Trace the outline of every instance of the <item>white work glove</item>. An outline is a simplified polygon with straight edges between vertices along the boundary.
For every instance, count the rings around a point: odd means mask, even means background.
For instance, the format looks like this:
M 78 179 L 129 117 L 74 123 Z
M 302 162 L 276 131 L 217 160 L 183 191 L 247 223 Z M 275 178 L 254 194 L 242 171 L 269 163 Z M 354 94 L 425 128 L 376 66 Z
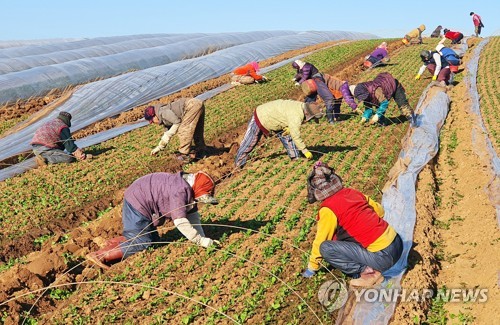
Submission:
M 205 248 L 207 248 L 213 245 L 220 246 L 220 242 L 207 237 L 202 237 L 199 235 L 192 241 L 195 242 L 199 245 Z
M 300 83 L 299 82 L 295 82 L 295 87 L 300 87 Z
M 162 147 L 158 146 L 154 148 L 151 152 L 151 154 L 152 156 L 157 154 L 157 153 L 163 149 Z

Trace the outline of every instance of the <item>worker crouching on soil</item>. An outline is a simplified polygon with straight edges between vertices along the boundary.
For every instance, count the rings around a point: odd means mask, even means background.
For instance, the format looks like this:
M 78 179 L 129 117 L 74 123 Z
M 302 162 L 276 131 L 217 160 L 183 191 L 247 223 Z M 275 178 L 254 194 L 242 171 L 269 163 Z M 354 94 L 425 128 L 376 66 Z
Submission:
M 212 204 L 219 203 L 213 196 L 215 184 L 211 177 L 203 172 L 198 172 L 194 174 L 180 172 L 175 174 L 163 173 L 154 173 L 146 175 L 133 182 L 129 188 L 125 191 L 122 212 L 123 236 L 109 240 L 104 248 L 87 255 L 87 259 L 103 268 L 110 267 L 103 263 L 111 263 L 128 257 L 147 248 L 160 239 L 156 228 L 165 223 L 165 219 L 171 219 L 178 230 L 190 241 L 203 247 L 208 247 L 219 242 L 206 237 L 201 224 L 196 202 Z
M 450 66 L 447 60 L 437 51 L 422 50 L 420 54 L 421 59 L 423 64 L 420 68 L 415 77 L 416 80 L 419 80 L 421 76 L 426 69 L 432 74 L 432 81 L 437 81 L 441 86 L 445 86 L 450 84 L 452 80 L 452 75 L 450 70 Z
M 268 81 L 267 77 L 258 74 L 260 68 L 258 62 L 253 61 L 243 66 L 237 67 L 232 73 L 231 80 L 232 80 L 231 84 L 236 85 L 258 83 L 264 82 Z
M 389 73 L 385 72 L 377 75 L 374 80 L 361 83 L 343 88 L 345 94 L 344 98 L 353 96 L 357 100 L 363 102 L 365 108 L 360 123 L 363 124 L 369 121 L 369 124 L 384 123 L 385 113 L 388 107 L 390 98 L 394 98 L 402 114 L 406 116 L 408 120 L 412 121 L 414 117 L 414 113 L 413 109 L 409 104 L 403 85 Z M 356 105 L 350 97 L 345 101 L 360 114 L 360 108 Z M 374 114 L 374 107 L 376 110 Z
M 365 61 L 363 65 L 367 68 L 371 68 L 385 63 L 389 62 L 387 44 L 386 42 L 382 42 L 371 54 L 367 56 Z
M 248 156 L 257 144 L 263 134 L 267 136 L 271 134 L 276 134 L 282 143 L 291 159 L 298 159 L 300 150 L 307 159 L 312 159 L 313 155 L 307 148 L 300 136 L 300 127 L 303 122 L 321 118 L 323 113 L 319 105 L 315 103 L 303 103 L 299 101 L 289 100 L 275 100 L 261 105 L 256 108 L 249 123 L 244 137 L 236 155 L 235 162 L 236 167 L 241 167 L 246 163 Z
M 308 201 L 312 203 L 316 201 L 322 201 L 317 217 L 317 233 L 312 248 L 308 266 L 302 275 L 307 278 L 312 277 L 320 267 L 320 263 L 322 259 L 352 278 L 350 284 L 354 286 L 369 287 L 377 284 L 383 281 L 382 273 L 394 265 L 400 259 L 403 249 L 403 244 L 401 238 L 391 226 L 383 219 L 384 211 L 381 205 L 357 190 L 343 187 L 342 180 L 327 164 L 316 162 L 308 179 Z
M 310 103 L 316 102 L 318 94 L 320 96 L 326 106 L 326 110 L 329 123 L 333 123 L 335 122 L 340 111 L 340 104 L 333 94 L 328 85 L 324 75 L 312 64 L 299 60 L 295 60 L 292 64 L 292 68 L 296 69 L 296 74 L 293 80 L 296 86 L 301 86 L 306 95 L 305 102 Z M 304 89 L 314 87 L 313 91 L 307 91 Z
M 31 143 L 37 164 L 41 166 L 46 164 L 71 163 L 77 160 L 84 160 L 92 158 L 92 155 L 86 153 L 81 149 L 77 147 L 71 136 L 70 130 L 72 117 L 70 113 L 64 111 L 59 113 L 57 118 L 42 125 L 35 133 Z
M 405 35 L 402 41 L 405 45 L 416 44 L 422 44 L 422 32 L 426 30 L 426 26 L 423 24 L 418 27 L 419 28 L 414 29 Z
M 176 155 L 177 159 L 183 162 L 190 162 L 194 157 L 192 153 L 190 156 L 190 149 L 193 139 L 197 150 L 198 157 L 202 157 L 206 150 L 204 138 L 204 129 L 205 109 L 203 101 L 195 98 L 182 98 L 167 104 L 159 104 L 146 107 L 144 115 L 145 119 L 152 123 L 165 126 L 166 130 L 163 135 L 158 145 L 151 151 L 151 155 L 155 155 L 166 147 L 173 136 L 178 132 L 179 142 L 179 151 Z

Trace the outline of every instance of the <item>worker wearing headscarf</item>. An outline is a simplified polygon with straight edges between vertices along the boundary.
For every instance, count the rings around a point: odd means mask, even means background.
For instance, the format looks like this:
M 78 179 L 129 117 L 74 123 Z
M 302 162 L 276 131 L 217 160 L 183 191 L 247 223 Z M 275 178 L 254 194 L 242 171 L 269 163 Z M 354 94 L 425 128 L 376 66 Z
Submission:
M 125 192 L 122 212 L 123 236 L 109 240 L 104 248 L 87 255 L 87 259 L 104 268 L 110 267 L 105 263 L 112 263 L 146 249 L 159 239 L 157 227 L 164 225 L 167 220 L 171 220 L 176 227 L 187 239 L 196 244 L 204 247 L 208 247 L 217 242 L 206 237 L 201 224 L 197 206 L 197 202 L 212 204 L 217 204 L 217 200 L 213 196 L 215 184 L 209 175 L 201 171 L 193 174 L 181 172 L 175 174 L 165 173 L 154 173 L 143 176 L 132 183 Z
M 384 208 L 369 197 L 354 189 L 344 187 L 342 180 L 327 164 L 316 162 L 308 178 L 308 200 L 310 204 L 320 200 L 321 206 L 317 216 L 317 232 L 312 247 L 308 266 L 302 275 L 306 277 L 312 277 L 320 267 L 321 259 L 354 279 L 349 283 L 354 286 L 369 287 L 381 282 L 383 278 L 382 273 L 394 265 L 402 255 L 403 245 L 401 238 L 390 224 L 384 220 Z

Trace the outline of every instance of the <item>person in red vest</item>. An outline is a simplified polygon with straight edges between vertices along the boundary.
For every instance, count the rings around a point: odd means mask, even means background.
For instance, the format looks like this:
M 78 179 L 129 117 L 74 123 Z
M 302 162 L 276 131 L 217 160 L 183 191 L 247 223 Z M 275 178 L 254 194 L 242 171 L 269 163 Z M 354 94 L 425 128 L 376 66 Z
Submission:
M 233 70 L 231 79 L 233 85 L 247 84 L 258 83 L 268 81 L 266 77 L 258 74 L 260 68 L 258 62 L 253 61 L 243 66 L 239 67 Z
M 472 18 L 475 29 L 475 36 L 478 37 L 481 33 L 482 28 L 484 28 L 481 17 L 477 14 L 473 12 L 470 12 L 470 15 Z
M 459 32 L 450 30 L 445 28 L 443 31 L 444 33 L 443 37 L 449 39 L 450 39 L 452 44 L 459 44 L 463 38 L 463 34 Z
M 38 129 L 37 129 L 31 142 L 36 161 L 39 166 L 46 165 L 46 164 L 71 163 L 77 160 L 83 160 L 92 158 L 92 155 L 86 153 L 81 149 L 77 147 L 71 136 L 70 130 L 72 117 L 70 113 L 64 111 L 59 113 L 57 118 L 44 124 Z
M 393 228 L 383 219 L 384 211 L 381 205 L 362 193 L 354 189 L 344 187 L 341 178 L 326 163 L 316 162 L 311 173 L 308 178 L 308 200 L 311 204 L 316 201 L 323 201 L 317 216 L 318 224 L 317 233 L 312 248 L 308 266 L 302 275 L 307 278 L 312 277 L 319 270 L 322 259 L 352 278 L 350 285 L 364 287 L 371 287 L 383 281 L 382 273 L 392 267 L 401 257 L 403 249 L 402 239 Z

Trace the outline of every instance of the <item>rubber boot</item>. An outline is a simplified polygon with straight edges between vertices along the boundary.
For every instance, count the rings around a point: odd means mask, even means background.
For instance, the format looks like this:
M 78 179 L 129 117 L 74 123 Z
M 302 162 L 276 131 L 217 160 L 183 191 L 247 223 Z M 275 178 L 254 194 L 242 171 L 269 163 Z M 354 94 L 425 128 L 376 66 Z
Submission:
M 86 255 L 87 260 L 104 269 L 108 269 L 111 267 L 103 263 L 109 263 L 123 258 L 123 253 L 119 246 L 123 242 L 127 239 L 121 235 L 120 237 L 114 238 L 108 241 L 105 247 L 95 252 Z
M 380 272 L 376 270 L 374 270 L 370 267 L 366 267 L 364 271 L 361 273 L 359 278 L 351 280 L 350 283 L 351 286 L 362 287 L 372 287 L 380 283 L 384 280 L 384 278 Z

